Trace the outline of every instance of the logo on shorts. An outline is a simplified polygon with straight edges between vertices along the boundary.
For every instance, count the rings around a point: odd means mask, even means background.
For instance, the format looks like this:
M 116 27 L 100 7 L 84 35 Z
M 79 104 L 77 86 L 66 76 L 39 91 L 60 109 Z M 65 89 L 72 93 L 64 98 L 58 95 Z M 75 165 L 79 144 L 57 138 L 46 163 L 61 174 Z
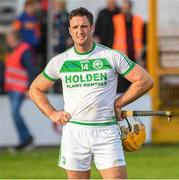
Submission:
M 116 159 L 118 160 L 114 160 L 114 165 L 118 165 L 119 163 L 125 161 L 122 159 Z
M 93 63 L 93 67 L 96 69 L 101 69 L 103 66 L 103 62 L 100 60 L 95 60 Z
M 66 163 L 66 159 L 63 155 L 62 157 L 62 164 L 65 165 Z

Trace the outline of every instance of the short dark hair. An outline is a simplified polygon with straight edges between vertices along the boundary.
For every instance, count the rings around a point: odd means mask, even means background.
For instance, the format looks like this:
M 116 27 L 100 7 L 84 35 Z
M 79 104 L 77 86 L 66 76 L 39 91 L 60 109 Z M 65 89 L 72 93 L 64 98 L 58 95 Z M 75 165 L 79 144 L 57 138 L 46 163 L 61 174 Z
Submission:
M 93 14 L 86 9 L 86 8 L 81 7 L 76 9 L 75 9 L 71 11 L 69 17 L 69 22 L 73 17 L 78 16 L 86 16 L 90 23 L 90 25 L 93 25 Z

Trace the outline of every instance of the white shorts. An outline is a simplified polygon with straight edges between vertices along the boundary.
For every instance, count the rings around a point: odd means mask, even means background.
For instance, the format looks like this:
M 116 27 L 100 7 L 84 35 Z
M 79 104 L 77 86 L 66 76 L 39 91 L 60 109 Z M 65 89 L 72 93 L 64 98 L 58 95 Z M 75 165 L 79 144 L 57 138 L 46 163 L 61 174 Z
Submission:
M 88 126 L 68 123 L 63 127 L 61 146 L 61 151 L 58 165 L 63 168 L 70 170 L 79 171 L 86 171 L 91 169 L 91 164 L 93 160 L 95 164 L 98 169 L 105 169 L 117 166 L 123 166 L 126 164 L 125 161 L 123 149 L 120 136 L 120 131 L 117 125 L 103 126 Z

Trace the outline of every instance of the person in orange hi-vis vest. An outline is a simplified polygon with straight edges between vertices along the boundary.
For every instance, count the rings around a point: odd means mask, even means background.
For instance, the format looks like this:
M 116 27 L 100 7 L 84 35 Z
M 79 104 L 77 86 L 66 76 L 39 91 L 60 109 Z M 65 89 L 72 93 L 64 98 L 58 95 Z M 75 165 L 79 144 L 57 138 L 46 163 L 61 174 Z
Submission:
M 113 16 L 114 33 L 113 44 L 112 48 L 120 51 L 126 55 L 132 60 L 135 62 L 138 62 L 140 58 L 143 47 L 144 28 L 144 24 L 143 20 L 140 16 L 132 14 L 132 5 L 133 7 L 132 1 L 128 0 L 123 0 L 121 7 L 121 9 L 122 13 L 118 13 L 118 14 Z M 118 92 L 123 92 L 129 87 L 130 83 L 128 81 L 121 77 L 119 77 L 119 83 L 122 84 L 118 90 Z
M 31 81 L 33 80 L 36 74 L 36 70 L 34 66 L 32 61 L 33 57 L 30 46 L 27 43 L 20 41 L 20 34 L 17 32 L 12 31 L 7 33 L 6 38 L 7 44 L 9 47 L 9 51 L 6 56 L 5 69 L 5 85 L 4 90 L 8 93 L 10 101 L 12 117 L 14 121 L 19 137 L 19 141 L 20 141 L 19 145 L 13 148 L 8 149 L 12 151 L 26 149 L 31 149 L 32 147 L 33 142 L 33 138 L 24 121 L 22 115 L 21 117 L 20 110 L 27 91 Z

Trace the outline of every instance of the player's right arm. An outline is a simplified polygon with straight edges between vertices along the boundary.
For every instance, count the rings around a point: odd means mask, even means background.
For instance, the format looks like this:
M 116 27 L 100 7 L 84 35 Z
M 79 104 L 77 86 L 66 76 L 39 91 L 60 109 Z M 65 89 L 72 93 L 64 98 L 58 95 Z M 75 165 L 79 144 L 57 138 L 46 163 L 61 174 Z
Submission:
M 29 90 L 29 95 L 32 100 L 37 106 L 49 119 L 58 124 L 66 124 L 70 118 L 70 114 L 66 112 L 62 111 L 59 111 L 54 108 L 50 103 L 46 94 L 47 91 L 53 86 L 54 82 L 54 81 L 47 79 L 41 72 L 41 74 L 37 76 L 37 77 L 32 83 Z

